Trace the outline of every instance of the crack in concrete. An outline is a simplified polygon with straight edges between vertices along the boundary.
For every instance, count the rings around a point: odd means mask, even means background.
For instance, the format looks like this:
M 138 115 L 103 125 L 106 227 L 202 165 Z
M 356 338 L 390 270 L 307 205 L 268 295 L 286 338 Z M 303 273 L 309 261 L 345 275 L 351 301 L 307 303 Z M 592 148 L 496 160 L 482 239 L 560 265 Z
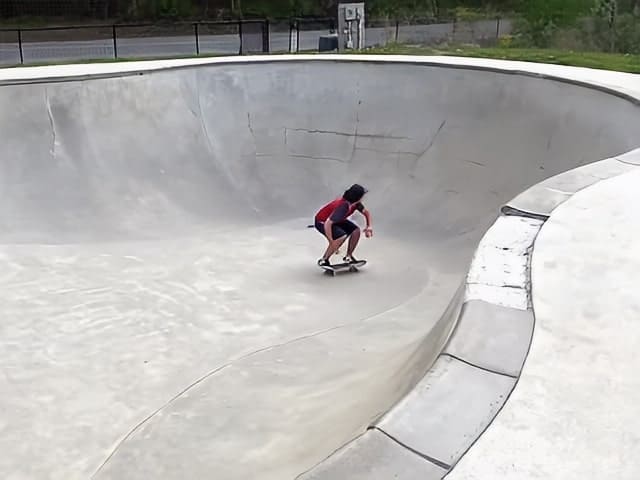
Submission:
M 197 117 L 199 118 L 202 130 L 204 134 L 208 149 L 212 154 L 214 150 L 213 147 L 213 143 L 210 136 L 206 123 L 204 119 L 203 111 L 201 101 L 200 84 L 198 78 L 196 80 L 196 93 L 197 101 L 198 113 Z
M 366 147 L 357 147 L 356 150 L 367 151 L 388 155 L 405 155 L 413 157 L 418 157 L 421 155 L 420 153 L 404 151 L 389 151 L 372 148 Z
M 462 161 L 467 162 L 465 163 L 473 164 L 473 165 L 485 167 L 486 165 L 480 162 L 478 162 L 471 160 L 466 159 L 462 159 Z
M 253 139 L 254 145 L 255 146 L 257 145 L 255 133 L 251 123 L 251 119 L 250 112 L 247 112 L 247 115 L 248 129 Z
M 56 151 L 57 135 L 55 127 L 55 122 L 54 122 L 50 99 L 47 88 L 45 86 L 44 90 L 46 107 L 51 129 L 52 139 L 52 145 L 50 151 L 51 156 L 55 159 L 56 157 Z
M 359 115 L 359 107 L 363 101 L 358 99 L 358 103 L 356 109 L 356 116 L 354 129 L 353 142 L 351 154 L 348 163 L 352 163 L 354 159 L 357 150 L 358 136 L 359 124 L 360 120 Z
M 308 133 L 311 134 L 323 134 L 340 136 L 349 137 L 355 137 L 354 133 L 346 132 L 342 132 L 326 130 L 314 130 L 302 128 L 293 128 L 285 127 L 285 130 Z M 412 140 L 408 137 L 376 134 L 363 134 L 359 133 L 358 136 L 362 138 L 384 139 L 399 140 Z M 359 120 L 357 118 L 357 123 Z
M 343 163 L 349 163 L 343 159 L 331 157 L 314 156 L 310 155 L 298 154 L 293 154 L 289 153 L 288 155 L 291 157 L 295 158 L 299 158 L 317 160 L 323 160 L 336 162 Z
M 414 164 L 409 173 L 410 178 L 415 178 L 415 171 L 421 158 L 425 156 L 434 145 L 436 140 L 441 132 L 445 126 L 447 121 L 445 118 L 441 123 L 439 127 L 431 139 L 429 143 L 422 152 L 417 155 Z

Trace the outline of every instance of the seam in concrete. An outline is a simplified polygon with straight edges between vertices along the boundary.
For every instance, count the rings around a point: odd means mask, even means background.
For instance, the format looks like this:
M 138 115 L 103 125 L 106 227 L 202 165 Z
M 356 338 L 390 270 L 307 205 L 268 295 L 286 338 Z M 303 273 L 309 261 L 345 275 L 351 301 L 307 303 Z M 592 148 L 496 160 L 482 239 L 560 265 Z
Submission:
M 354 322 L 350 322 L 338 325 L 316 332 L 298 337 L 282 343 L 266 346 L 238 357 L 212 370 L 196 380 L 172 397 L 166 402 L 139 422 L 120 439 L 110 453 L 94 472 L 90 478 L 94 478 L 115 455 L 121 447 L 131 436 L 160 412 L 165 409 L 190 390 L 204 381 L 225 369 L 231 367 L 236 363 L 263 352 L 279 348 L 301 341 L 316 337 L 343 328 L 366 322 L 374 318 L 384 315 L 401 307 L 409 303 L 422 294 L 427 287 L 417 292 L 411 297 L 385 310 L 363 318 Z
M 440 356 L 447 356 L 470 366 L 489 373 L 503 376 L 516 379 L 517 377 L 516 375 L 512 375 L 502 372 L 488 368 L 480 366 L 464 359 L 456 355 L 447 352 L 443 352 Z
M 383 434 L 391 440 L 410 452 L 439 467 L 446 470 L 450 470 L 452 466 L 445 462 L 418 451 L 405 444 L 377 426 L 374 426 L 369 429 L 371 430 L 375 430 Z
M 620 158 L 615 157 L 615 160 L 621 163 L 632 166 L 636 167 L 640 166 L 638 163 L 631 162 L 624 160 Z M 601 179 L 598 181 L 600 181 L 605 179 Z
M 161 406 L 135 425 L 116 445 L 111 452 L 95 471 L 90 478 L 94 478 L 115 455 L 123 444 L 138 430 L 147 423 L 160 412 L 166 408 L 190 390 L 212 376 L 227 368 L 232 367 L 234 363 L 244 360 L 260 353 L 285 346 L 314 337 L 349 326 L 350 324 L 342 324 L 321 331 L 295 338 L 283 343 L 266 346 L 246 354 L 240 356 L 210 371 L 190 384 L 171 398 Z M 368 317 L 359 321 L 360 323 L 372 317 Z
M 451 467 L 443 477 L 444 480 L 454 469 L 457 464 L 476 444 L 482 437 L 484 433 L 488 430 L 507 404 L 511 396 L 519 384 L 520 378 L 530 352 L 536 327 L 536 317 L 532 307 L 531 288 L 531 264 L 532 252 L 538 235 L 545 223 L 541 223 L 538 227 L 535 235 L 530 244 L 526 250 L 527 265 L 526 266 L 526 273 L 525 288 L 527 292 L 527 296 L 528 310 L 532 310 L 533 322 L 531 333 L 528 343 L 527 350 L 524 356 L 522 364 L 516 376 L 505 375 L 515 379 L 514 385 L 509 391 L 494 415 L 484 428 L 464 451 L 460 453 L 456 461 L 452 463 Z M 520 217 L 527 218 L 531 218 L 530 212 L 522 211 Z
M 506 205 L 501 208 L 501 213 L 506 216 L 516 216 L 538 220 L 545 222 L 549 217 L 549 215 L 541 214 L 525 211 L 509 205 Z
M 355 442 L 364 436 L 370 429 L 365 430 L 367 431 L 361 433 L 351 440 L 341 445 L 333 451 L 322 460 L 311 467 L 305 470 L 294 477 L 294 480 L 298 480 L 300 479 L 321 465 L 331 457 L 352 443 Z

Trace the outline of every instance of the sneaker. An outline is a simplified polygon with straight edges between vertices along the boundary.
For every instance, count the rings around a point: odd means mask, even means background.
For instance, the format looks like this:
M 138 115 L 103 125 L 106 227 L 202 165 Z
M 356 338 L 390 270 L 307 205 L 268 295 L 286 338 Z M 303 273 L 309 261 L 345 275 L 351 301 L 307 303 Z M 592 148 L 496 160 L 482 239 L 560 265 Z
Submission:
M 349 263 L 351 264 L 358 263 L 358 260 L 352 255 L 350 256 L 345 256 L 343 259 L 345 263 Z
M 331 267 L 330 261 L 322 258 L 318 260 L 318 266 L 323 267 Z

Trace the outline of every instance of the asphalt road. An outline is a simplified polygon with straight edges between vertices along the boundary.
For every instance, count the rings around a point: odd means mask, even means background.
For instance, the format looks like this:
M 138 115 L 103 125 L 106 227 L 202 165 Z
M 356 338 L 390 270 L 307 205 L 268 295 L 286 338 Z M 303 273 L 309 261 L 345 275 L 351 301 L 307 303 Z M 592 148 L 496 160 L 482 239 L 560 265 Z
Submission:
M 111 58 L 115 56 L 113 41 L 109 39 L 94 40 L 37 42 L 24 41 L 23 45 L 24 63 L 55 61 Z M 484 21 L 471 24 L 458 23 L 454 30 L 454 24 L 442 24 L 407 26 L 400 27 L 397 40 L 402 43 L 435 43 L 450 39 L 455 35 L 455 41 L 463 42 L 496 37 L 496 21 Z M 117 53 L 119 57 L 151 57 L 182 56 L 196 54 L 196 40 L 194 35 L 180 36 L 117 38 Z M 200 35 L 199 40 L 200 53 L 228 55 L 238 54 L 240 49 L 240 37 L 236 34 L 223 34 L 221 35 Z M 20 63 L 19 44 L 8 36 L 5 32 L 0 38 L 0 64 L 8 65 Z M 366 46 L 384 45 L 395 40 L 395 27 L 385 28 L 380 27 L 366 29 Z M 300 50 L 317 50 L 319 37 L 328 34 L 328 30 L 300 31 Z M 272 32 L 270 36 L 270 47 L 272 52 L 289 52 L 290 38 L 289 32 Z M 500 27 L 501 33 L 507 33 L 510 29 L 510 24 L 503 20 Z M 255 36 L 250 49 L 260 49 L 261 39 Z

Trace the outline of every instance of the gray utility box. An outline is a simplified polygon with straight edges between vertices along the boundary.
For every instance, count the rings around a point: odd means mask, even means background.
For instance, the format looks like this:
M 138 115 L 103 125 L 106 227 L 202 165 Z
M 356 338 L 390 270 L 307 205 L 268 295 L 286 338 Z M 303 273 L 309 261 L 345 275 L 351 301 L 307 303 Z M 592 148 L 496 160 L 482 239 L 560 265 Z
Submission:
M 338 50 L 339 40 L 337 34 L 332 34 L 328 35 L 324 35 L 319 37 L 319 48 L 318 48 L 320 52 L 333 51 Z
M 338 21 L 339 51 L 352 50 L 361 50 L 365 48 L 365 3 L 340 3 L 338 6 Z

